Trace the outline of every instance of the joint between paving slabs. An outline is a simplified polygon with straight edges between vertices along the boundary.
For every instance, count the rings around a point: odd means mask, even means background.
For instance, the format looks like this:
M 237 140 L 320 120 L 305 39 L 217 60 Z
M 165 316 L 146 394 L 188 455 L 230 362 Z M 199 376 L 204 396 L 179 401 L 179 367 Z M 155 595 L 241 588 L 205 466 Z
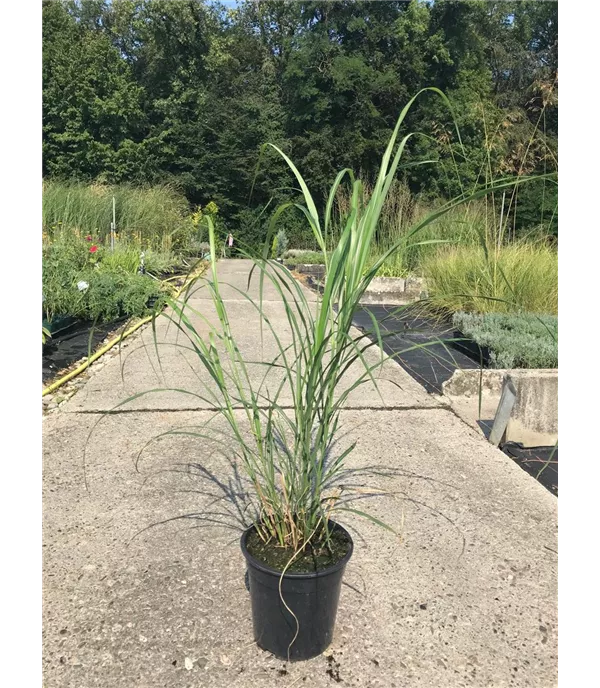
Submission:
M 90 409 L 85 409 L 63 410 L 62 413 L 97 415 L 112 415 L 146 413 L 183 413 L 196 412 L 219 413 L 219 409 L 214 409 L 203 407 L 188 407 L 184 408 L 154 408 L 106 410 Z M 451 406 L 446 404 L 442 404 L 438 406 L 404 405 L 378 406 L 348 406 L 343 408 L 343 411 L 373 411 L 377 412 L 394 411 L 429 411 L 452 410 Z M 281 410 L 293 410 L 294 406 L 290 405 L 288 406 L 281 406 Z M 232 410 L 244 410 L 244 406 L 233 406 Z M 267 406 L 259 406 L 258 409 L 268 410 Z

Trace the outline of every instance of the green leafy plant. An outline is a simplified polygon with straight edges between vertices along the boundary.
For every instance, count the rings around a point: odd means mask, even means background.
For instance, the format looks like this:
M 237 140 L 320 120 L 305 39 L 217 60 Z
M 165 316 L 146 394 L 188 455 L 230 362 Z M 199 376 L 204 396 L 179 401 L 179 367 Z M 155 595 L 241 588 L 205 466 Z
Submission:
M 122 271 L 132 275 L 137 274 L 140 266 L 142 252 L 138 247 L 118 245 L 114 251 L 107 250 L 100 264 L 101 269 L 113 272 Z
M 47 327 L 42 326 L 42 343 L 45 344 L 47 339 L 47 338 L 51 338 L 51 333 Z
M 90 249 L 95 245 L 92 241 L 88 241 L 71 231 L 61 229 L 55 236 L 52 242 L 48 242 L 43 248 L 42 259 L 42 281 L 44 298 L 43 307 L 46 317 L 50 320 L 56 315 L 69 314 L 74 316 L 81 306 L 86 293 L 77 288 L 77 283 L 83 279 L 83 275 L 91 271 L 98 262 L 97 251 L 90 253 Z
M 43 248 L 43 263 L 42 278 L 44 299 L 43 310 L 49 321 L 56 315 L 68 315 L 90 320 L 106 321 L 124 316 L 141 316 L 152 312 L 147 303 L 164 303 L 162 290 L 159 282 L 151 277 L 172 270 L 179 262 L 172 253 L 149 249 L 144 252 L 144 262 L 147 275 L 138 275 L 141 259 L 141 251 L 136 246 L 117 244 L 114 251 L 97 244 L 92 235 L 80 236 L 77 232 L 61 228 Z
M 380 267 L 376 276 L 383 277 L 406 277 L 410 272 L 406 266 L 405 259 L 401 251 L 387 258 Z M 371 264 L 376 262 L 381 254 L 381 252 L 372 252 L 371 254 L 369 268 Z
M 100 262 L 100 268 L 111 272 L 122 271 L 133 275 L 138 274 L 142 261 L 142 254 L 145 272 L 156 277 L 173 271 L 181 266 L 181 260 L 173 252 L 148 249 L 142 251 L 136 246 L 117 244 L 114 251 L 106 250 Z
M 90 320 L 109 321 L 126 316 L 143 316 L 152 313 L 155 307 L 148 305 L 154 301 L 157 308 L 165 304 L 165 295 L 156 281 L 149 277 L 132 275 L 119 271 L 114 272 L 104 271 L 99 271 L 89 276 L 89 287 L 77 315 Z
M 478 314 L 459 312 L 453 315 L 453 323 L 465 336 L 474 340 L 480 347 L 489 349 L 490 367 L 495 368 L 556 368 L 558 364 L 558 318 L 554 316 L 527 314 L 502 314 L 498 313 Z
M 282 259 L 288 248 L 289 243 L 288 240 L 287 235 L 284 229 L 280 229 L 274 240 L 276 248 L 275 255 L 274 257 L 278 259 Z

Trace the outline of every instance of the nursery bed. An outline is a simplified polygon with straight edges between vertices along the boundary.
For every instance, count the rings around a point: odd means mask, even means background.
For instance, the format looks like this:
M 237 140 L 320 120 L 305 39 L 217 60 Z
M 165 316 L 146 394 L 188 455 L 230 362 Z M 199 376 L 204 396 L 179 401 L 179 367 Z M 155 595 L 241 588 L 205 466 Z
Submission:
M 92 321 L 83 320 L 68 316 L 56 316 L 51 323 L 43 319 L 43 325 L 51 331 L 52 337 L 47 339 L 43 346 L 42 359 L 42 381 L 46 383 L 56 377 L 58 373 L 68 368 L 76 362 L 88 356 L 90 345 L 90 335 L 93 329 L 91 348 L 92 353 L 96 350 L 101 342 L 111 334 L 115 336 L 121 331 L 122 326 L 132 318 L 123 317 L 104 323 L 94 325 Z M 168 279 L 173 287 L 182 287 L 190 275 L 191 269 L 186 272 L 182 272 L 178 269 L 159 274 L 156 278 L 159 282 Z M 195 259 L 192 269 L 196 269 L 202 259 Z M 154 303 L 151 298 L 147 305 L 152 308 Z
M 383 349 L 389 355 L 394 356 L 394 360 L 431 394 L 442 394 L 442 386 L 453 374 L 457 369 L 477 369 L 481 365 L 463 350 L 456 349 L 449 341 L 455 338 L 455 328 L 450 320 L 437 319 L 425 312 L 422 304 L 418 302 L 407 306 L 389 305 L 364 305 L 356 310 L 353 317 L 353 325 L 367 334 L 372 341 L 378 341 L 369 311 L 377 321 L 383 340 Z M 322 286 L 310 276 L 302 281 L 311 289 L 321 292 Z
M 483 361 L 485 366 L 487 357 L 473 341 L 448 343 L 449 339 L 464 336 L 455 330 L 450 321 L 437 321 L 422 314 L 422 306 L 416 304 L 399 310 L 397 306 L 369 305 L 357 310 L 354 316 L 354 325 L 366 333 L 373 333 L 373 324 L 368 311 L 376 318 L 382 337 L 393 332 L 383 340 L 383 348 L 418 382 L 430 393 L 442 394 L 442 383 L 450 378 L 456 369 L 478 369 L 480 364 L 474 360 L 483 354 Z M 537 447 L 527 448 L 515 442 L 508 442 L 500 447 L 502 451 L 553 494 L 558 497 L 558 450 L 553 447 Z M 438 339 L 447 342 L 408 351 L 406 349 L 416 344 L 427 344 Z M 377 340 L 374 333 L 369 339 Z
M 486 352 L 480 350 L 474 341 L 448 343 L 448 340 L 464 336 L 454 328 L 450 321 L 438 321 L 423 314 L 422 306 L 416 304 L 398 310 L 398 306 L 374 305 L 365 306 L 355 312 L 354 325 L 366 333 L 373 333 L 369 338 L 375 341 L 376 337 L 369 312 L 376 318 L 382 337 L 393 332 L 383 340 L 383 348 L 418 382 L 430 393 L 442 394 L 442 383 L 449 379 L 456 369 L 478 369 L 481 365 L 475 360 L 482 355 L 484 366 L 487 361 Z M 526 448 L 514 441 L 500 446 L 501 450 L 554 495 L 558 497 L 558 450 L 553 447 L 540 447 Z M 407 351 L 412 345 L 432 343 L 438 339 L 446 342 Z

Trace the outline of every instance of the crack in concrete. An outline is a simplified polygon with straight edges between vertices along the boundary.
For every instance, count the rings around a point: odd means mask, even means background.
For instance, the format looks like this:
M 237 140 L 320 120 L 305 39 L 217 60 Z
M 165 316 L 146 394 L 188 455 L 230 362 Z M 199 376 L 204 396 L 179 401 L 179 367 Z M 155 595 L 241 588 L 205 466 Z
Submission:
M 139 413 L 178 413 L 201 412 L 219 413 L 220 409 L 215 409 L 202 407 L 168 408 L 153 408 L 108 410 L 90 409 L 62 410 L 62 413 L 72 414 L 107 415 L 113 415 Z M 352 406 L 344 407 L 341 411 L 432 411 L 443 410 L 448 411 L 452 411 L 451 406 L 441 403 L 437 406 L 402 405 L 384 406 Z M 280 406 L 280 410 L 294 410 L 294 406 L 288 405 Z M 232 409 L 242 411 L 246 408 L 242 406 L 233 406 Z M 268 410 L 270 407 L 266 405 L 257 407 L 260 410 Z

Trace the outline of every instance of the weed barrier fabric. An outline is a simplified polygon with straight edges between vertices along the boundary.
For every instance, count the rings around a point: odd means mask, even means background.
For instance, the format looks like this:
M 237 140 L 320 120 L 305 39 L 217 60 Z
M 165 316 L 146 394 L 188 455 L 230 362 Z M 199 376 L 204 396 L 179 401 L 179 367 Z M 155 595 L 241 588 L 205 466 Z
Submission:
M 454 338 L 454 328 L 451 322 L 428 317 L 423 314 L 423 307 L 417 303 L 409 306 L 375 305 L 364 306 L 356 310 L 353 317 L 353 324 L 368 336 L 371 341 L 378 341 L 370 314 L 376 319 L 383 339 L 383 349 L 405 370 L 431 394 L 442 394 L 442 386 L 453 374 L 456 369 L 476 369 L 480 366 L 463 352 L 452 347 L 449 341 Z
M 522 444 L 514 442 L 506 442 L 500 447 L 503 452 L 511 458 L 524 470 L 535 478 L 549 491 L 556 496 L 558 496 L 558 447 L 551 446 L 531 447 L 523 447 Z
M 53 337 L 73 328 L 73 326 L 82 321 L 74 316 L 63 315 L 65 316 L 58 316 L 49 321 L 43 317 L 42 322 L 42 326 L 48 330 Z
M 453 347 L 457 349 L 477 362 L 481 362 L 484 367 L 488 368 L 490 363 L 490 350 L 488 346 L 481 347 L 477 342 L 463 334 L 460 330 L 454 330 L 454 338 L 458 340 L 464 340 L 452 342 Z
M 47 340 L 43 346 L 42 365 L 42 379 L 44 383 L 55 377 L 57 373 L 83 358 L 88 356 L 90 344 L 90 334 L 93 330 L 91 345 L 92 353 L 106 337 L 121 325 L 127 322 L 126 317 L 118 320 L 94 325 L 91 321 L 79 321 L 73 324 L 70 328 Z
M 353 315 L 353 325 L 365 333 L 371 341 L 378 342 L 371 315 L 377 321 L 383 340 L 383 348 L 399 365 L 431 394 L 442 394 L 442 386 L 453 374 L 456 369 L 480 369 L 480 362 L 476 361 L 463 350 L 457 350 L 450 340 L 454 339 L 455 328 L 450 320 L 436 319 L 425 313 L 422 303 L 417 302 L 406 306 L 390 305 L 366 305 L 358 308 Z M 306 281 L 308 286 L 319 293 L 323 292 L 323 286 L 311 276 Z

